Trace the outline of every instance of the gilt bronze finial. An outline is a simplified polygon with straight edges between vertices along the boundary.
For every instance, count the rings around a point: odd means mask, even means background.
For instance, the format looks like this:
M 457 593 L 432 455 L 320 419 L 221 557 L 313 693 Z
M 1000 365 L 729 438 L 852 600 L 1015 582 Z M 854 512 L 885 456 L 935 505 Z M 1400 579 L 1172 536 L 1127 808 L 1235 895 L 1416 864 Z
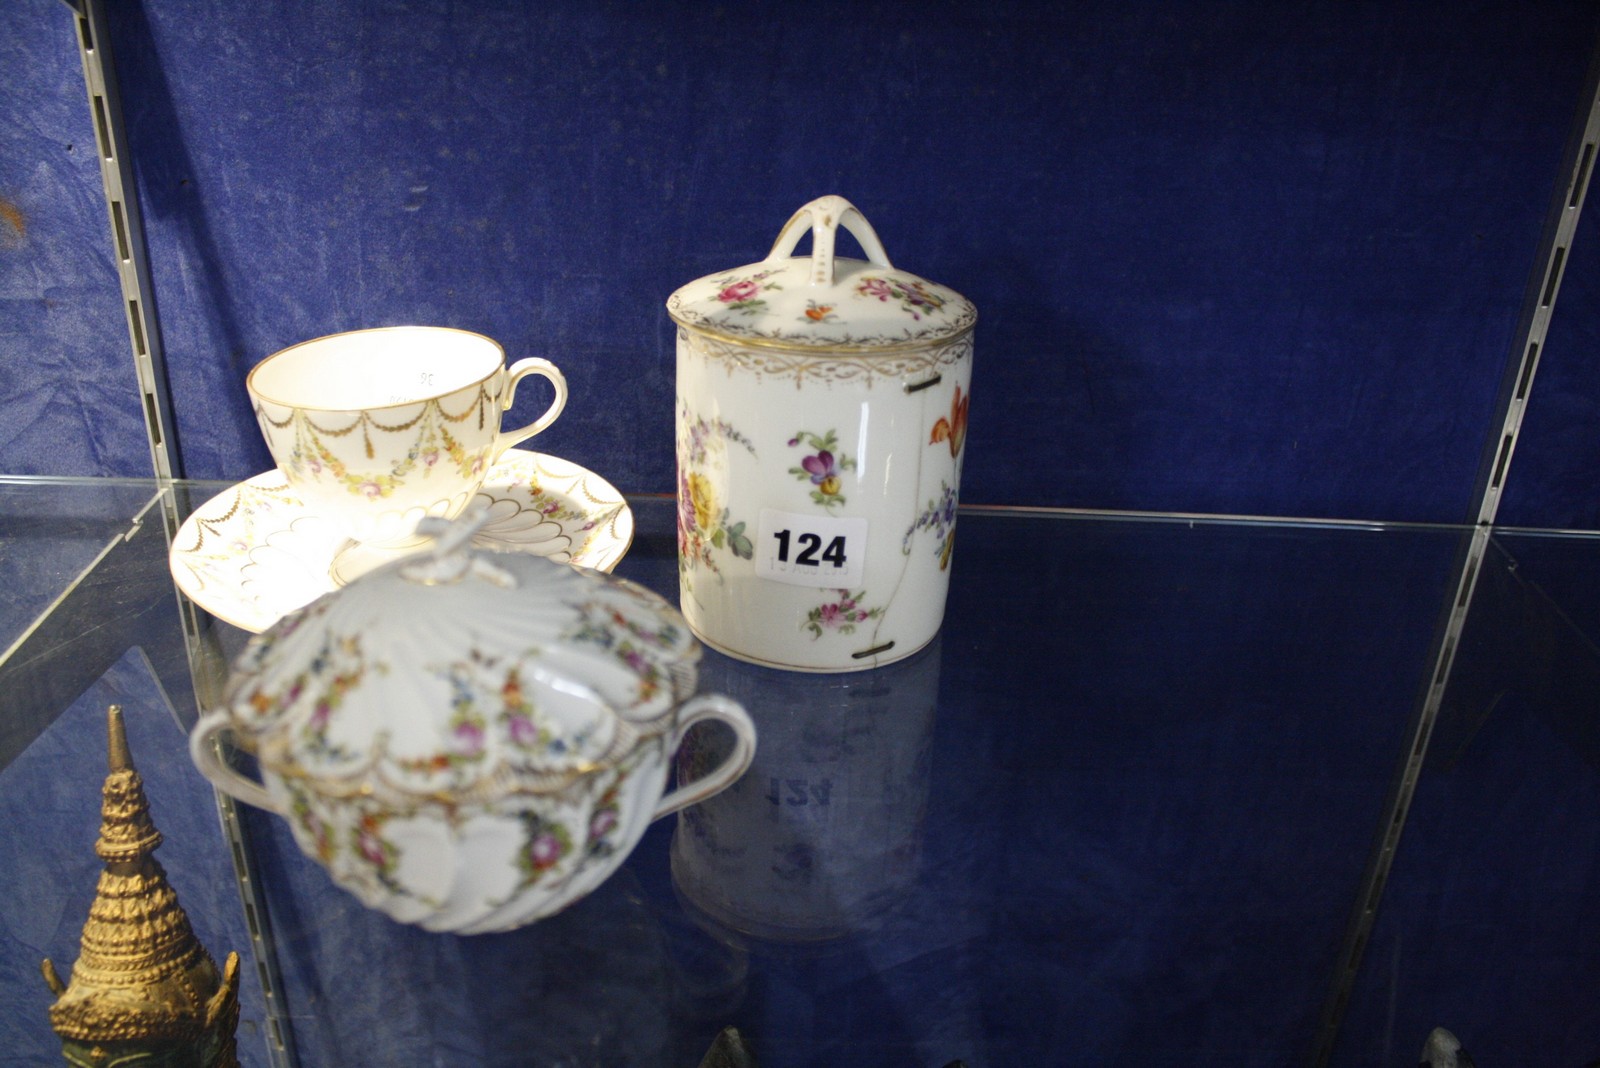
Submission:
M 238 1016 L 238 954 L 230 952 L 221 973 L 195 936 L 160 863 L 152 855 L 163 839 L 151 818 L 141 779 L 134 767 L 119 705 L 108 708 L 109 773 L 104 783 L 101 832 L 94 848 L 105 863 L 83 932 L 79 958 L 65 984 L 48 958 L 41 963 L 44 979 L 58 998 L 49 1010 L 52 1027 L 62 1039 L 65 1062 L 82 1068 L 237 1068 L 235 1033 Z

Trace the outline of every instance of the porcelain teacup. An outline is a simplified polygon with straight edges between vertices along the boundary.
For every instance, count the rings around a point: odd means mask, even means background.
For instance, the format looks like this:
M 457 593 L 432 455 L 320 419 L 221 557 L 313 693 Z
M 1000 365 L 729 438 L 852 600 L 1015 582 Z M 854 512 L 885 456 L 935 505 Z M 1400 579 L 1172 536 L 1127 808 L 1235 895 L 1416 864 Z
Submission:
M 267 357 L 248 374 L 247 386 L 257 420 L 272 457 L 302 501 L 359 544 L 382 549 L 414 544 L 416 524 L 423 516 L 455 517 L 472 499 L 503 450 L 546 429 L 562 411 L 568 394 L 564 377 L 550 361 L 527 357 L 507 367 L 503 347 L 484 335 L 452 328 L 404 326 L 353 331 L 299 343 Z M 510 407 L 518 383 L 530 373 L 547 379 L 554 388 L 554 400 L 536 420 L 517 429 L 501 428 L 501 414 Z

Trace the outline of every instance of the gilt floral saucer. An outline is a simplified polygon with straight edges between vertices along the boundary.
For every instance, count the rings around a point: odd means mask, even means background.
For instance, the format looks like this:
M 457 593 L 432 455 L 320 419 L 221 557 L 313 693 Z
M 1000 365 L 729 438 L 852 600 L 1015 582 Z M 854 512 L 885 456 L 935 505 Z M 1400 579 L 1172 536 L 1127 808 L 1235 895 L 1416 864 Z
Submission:
M 289 488 L 283 475 L 275 469 L 228 488 L 197 509 L 180 527 L 169 555 L 169 566 L 179 589 L 212 615 L 250 632 L 260 632 L 289 612 L 344 584 L 365 570 L 394 558 L 392 554 L 350 555 L 348 542 L 327 520 L 311 511 Z M 496 462 L 475 498 L 475 506 L 487 507 L 491 518 L 473 542 L 483 548 L 526 552 L 609 572 L 630 548 L 635 520 L 622 495 L 609 483 L 577 464 L 546 454 L 511 448 Z

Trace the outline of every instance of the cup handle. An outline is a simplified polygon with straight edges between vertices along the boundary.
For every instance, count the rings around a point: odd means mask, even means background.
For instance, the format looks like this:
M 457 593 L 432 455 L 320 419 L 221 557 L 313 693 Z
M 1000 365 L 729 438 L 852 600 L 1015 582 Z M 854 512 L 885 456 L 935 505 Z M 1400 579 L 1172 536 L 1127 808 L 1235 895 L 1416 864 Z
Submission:
M 711 694 L 694 698 L 685 703 L 680 713 L 680 720 L 669 741 L 669 754 L 676 753 L 690 727 L 703 720 L 719 720 L 732 728 L 736 737 L 733 750 L 721 764 L 707 775 L 681 786 L 661 798 L 651 818 L 656 819 L 715 795 L 739 778 L 749 768 L 755 754 L 756 736 L 754 725 L 741 705 L 727 697 Z
M 283 815 L 284 811 L 262 785 L 245 777 L 223 762 L 216 736 L 231 726 L 226 712 L 217 711 L 202 716 L 188 739 L 191 758 L 201 774 L 219 790 L 239 800 L 268 811 Z
M 533 422 L 515 430 L 502 431 L 496 439 L 495 452 L 496 458 L 506 449 L 537 434 L 552 424 L 561 413 L 567 401 L 568 392 L 565 378 L 553 363 L 541 358 L 531 357 L 516 361 L 508 370 L 508 378 L 501 410 L 508 410 L 513 402 L 517 386 L 521 379 L 529 374 L 536 374 L 550 381 L 555 391 L 555 398 L 545 412 Z
M 893 269 L 881 241 L 863 214 L 847 200 L 838 196 L 823 196 L 801 207 L 782 229 L 766 259 L 768 263 L 787 260 L 807 228 L 813 230 L 811 285 L 830 286 L 834 281 L 834 251 L 837 228 L 841 225 L 856 238 L 872 264 L 887 269 Z

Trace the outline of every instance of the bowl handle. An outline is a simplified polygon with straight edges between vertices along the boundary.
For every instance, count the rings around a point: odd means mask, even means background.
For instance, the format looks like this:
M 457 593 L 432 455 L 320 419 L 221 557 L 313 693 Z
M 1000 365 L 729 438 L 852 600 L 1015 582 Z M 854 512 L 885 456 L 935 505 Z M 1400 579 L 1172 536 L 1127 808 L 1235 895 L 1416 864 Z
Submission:
M 713 796 L 737 780 L 750 767 L 755 753 L 756 735 L 754 725 L 741 705 L 729 698 L 714 693 L 693 698 L 682 706 L 678 723 L 669 741 L 668 755 L 676 752 L 691 726 L 703 720 L 719 720 L 732 728 L 736 739 L 733 749 L 720 765 L 705 776 L 683 785 L 661 798 L 652 816 L 653 820 Z
M 893 268 L 880 240 L 862 213 L 843 197 L 829 195 L 819 198 L 801 207 L 782 229 L 766 259 L 768 263 L 787 260 L 807 228 L 813 230 L 811 285 L 830 286 L 834 281 L 834 250 L 837 227 L 842 224 L 859 242 L 871 263 L 886 269 Z
M 229 717 L 225 711 L 215 711 L 201 717 L 189 739 L 190 756 L 201 774 L 219 790 L 239 800 L 268 811 L 283 815 L 283 810 L 262 785 L 247 778 L 223 762 L 217 735 L 230 727 Z

